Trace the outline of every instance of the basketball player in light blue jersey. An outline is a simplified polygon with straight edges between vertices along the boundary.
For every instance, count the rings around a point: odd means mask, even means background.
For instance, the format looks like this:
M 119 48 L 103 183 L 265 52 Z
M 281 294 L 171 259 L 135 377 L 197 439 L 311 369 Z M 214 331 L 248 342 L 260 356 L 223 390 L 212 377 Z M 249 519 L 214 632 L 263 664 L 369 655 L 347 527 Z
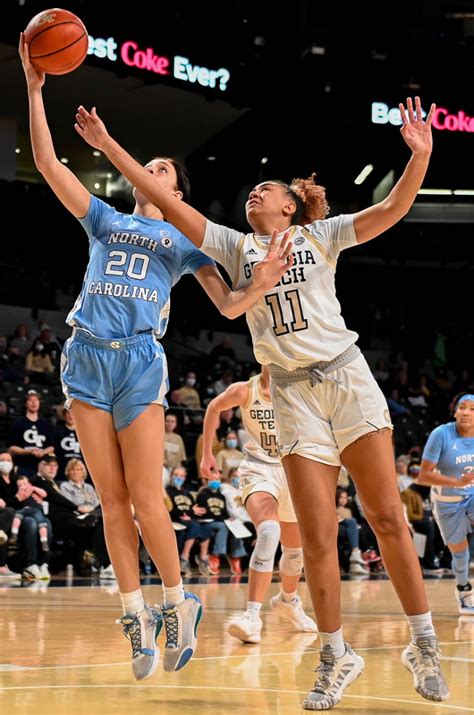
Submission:
M 474 593 L 469 580 L 469 556 L 468 535 L 472 532 L 474 523 L 474 394 L 462 393 L 454 399 L 454 421 L 438 426 L 431 432 L 423 452 L 420 472 L 416 482 L 420 484 L 432 486 L 433 511 L 444 541 L 452 554 L 452 568 L 457 582 L 455 594 L 460 614 L 474 616 Z
M 118 581 L 124 614 L 120 622 L 132 645 L 132 671 L 138 681 L 150 676 L 160 662 L 156 640 L 164 622 L 166 634 L 164 669 L 171 672 L 183 668 L 194 653 L 202 606 L 198 597 L 183 590 L 175 534 L 161 494 L 165 394 L 168 389 L 166 359 L 158 339 L 164 335 L 168 319 L 171 288 L 186 271 L 194 273 L 222 314 L 235 318 L 280 279 L 290 262 L 291 243 L 273 241 L 273 248 L 260 268 L 260 275 L 249 290 L 231 292 L 216 269 L 214 262 L 196 249 L 140 192 L 134 190 L 135 208 L 132 215 L 120 213 L 91 194 L 71 171 L 57 159 L 41 98 L 45 75 L 32 67 L 22 34 L 19 48 L 28 87 L 31 140 L 36 166 L 64 206 L 81 222 L 89 237 L 89 262 L 81 292 L 67 320 L 74 330 L 63 351 L 61 375 L 68 406 L 74 416 L 81 447 L 101 500 L 108 551 Z M 146 548 L 156 564 L 163 583 L 164 609 L 146 607 L 140 586 L 137 531 L 132 516 L 131 503 L 138 518 Z M 179 164 L 170 159 L 153 159 L 145 168 L 177 201 L 188 195 L 189 183 Z

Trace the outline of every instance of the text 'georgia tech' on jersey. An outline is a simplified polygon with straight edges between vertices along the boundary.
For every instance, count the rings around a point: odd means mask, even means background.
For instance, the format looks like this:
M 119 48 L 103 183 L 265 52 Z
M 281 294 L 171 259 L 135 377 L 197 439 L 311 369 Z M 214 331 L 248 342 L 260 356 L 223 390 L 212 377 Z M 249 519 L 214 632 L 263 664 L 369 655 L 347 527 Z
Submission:
M 293 370 L 320 361 L 331 361 L 358 340 L 358 333 L 348 330 L 342 317 L 340 305 L 335 293 L 335 275 L 337 260 L 341 250 L 357 244 L 352 215 L 341 215 L 337 217 L 316 221 L 306 227 L 291 226 L 290 239 L 293 243 L 294 262 L 275 287 L 268 291 L 246 314 L 254 346 L 255 357 L 260 364 L 274 363 L 287 370 Z M 233 280 L 233 289 L 239 289 L 251 282 L 254 265 L 265 258 L 271 236 L 256 236 L 252 233 L 246 234 L 207 221 L 205 236 L 201 250 L 222 265 Z
M 261 389 L 260 374 L 249 379 L 248 399 L 240 408 L 244 428 L 249 438 L 243 446 L 247 456 L 267 463 L 280 464 L 278 452 L 274 413 L 271 401 L 265 398 Z
M 144 217 L 140 215 L 120 213 L 97 197 L 92 196 L 88 214 L 79 220 L 89 237 L 89 262 L 80 294 L 68 316 L 67 322 L 70 326 L 84 329 L 96 337 L 107 338 L 129 337 L 141 332 L 152 331 L 158 339 L 165 334 L 169 316 L 171 288 L 184 273 L 194 273 L 205 265 L 213 265 L 213 261 L 196 249 L 192 243 L 172 225 L 164 221 Z

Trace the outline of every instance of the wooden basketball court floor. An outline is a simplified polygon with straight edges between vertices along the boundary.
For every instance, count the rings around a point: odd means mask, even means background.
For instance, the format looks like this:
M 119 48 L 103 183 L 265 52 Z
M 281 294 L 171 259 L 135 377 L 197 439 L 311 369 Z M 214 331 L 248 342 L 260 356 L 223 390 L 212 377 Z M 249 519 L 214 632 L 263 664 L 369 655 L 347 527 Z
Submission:
M 205 608 L 196 655 L 186 668 L 176 674 L 165 674 L 160 666 L 153 677 L 141 683 L 134 682 L 130 667 L 130 645 L 114 622 L 121 615 L 117 585 L 83 579 L 68 581 L 57 578 L 48 583 L 36 582 L 29 586 L 0 586 L 0 712 L 4 715 L 139 715 L 187 715 L 191 713 L 216 714 L 283 715 L 302 712 L 301 701 L 313 684 L 319 641 L 311 634 L 296 633 L 265 606 L 263 611 L 264 629 L 261 644 L 245 646 L 225 633 L 225 624 L 246 604 L 246 580 L 242 577 L 193 579 L 188 587 L 201 597 Z M 444 656 L 443 667 L 451 688 L 451 700 L 437 704 L 418 697 L 412 686 L 412 677 L 400 662 L 401 651 L 408 641 L 408 629 L 388 580 L 363 576 L 363 580 L 350 580 L 342 582 L 345 637 L 366 660 L 365 672 L 350 688 L 335 713 L 374 713 L 390 715 L 401 713 L 443 715 L 474 711 L 474 617 L 459 616 L 454 599 L 454 581 L 448 578 L 425 581 Z M 149 578 L 142 581 L 147 602 L 162 602 L 159 581 Z M 305 605 L 309 610 L 309 599 L 305 583 L 299 587 Z M 273 582 L 268 598 L 278 591 L 278 582 Z

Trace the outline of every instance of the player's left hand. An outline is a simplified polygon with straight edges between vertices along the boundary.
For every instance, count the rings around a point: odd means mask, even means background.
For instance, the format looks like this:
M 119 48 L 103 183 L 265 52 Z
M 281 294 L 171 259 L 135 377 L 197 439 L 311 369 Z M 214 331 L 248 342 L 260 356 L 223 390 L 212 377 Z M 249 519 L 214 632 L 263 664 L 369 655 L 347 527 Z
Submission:
M 430 154 L 432 150 L 432 135 L 431 126 L 436 106 L 433 102 L 425 120 L 423 120 L 421 102 L 420 97 L 415 96 L 415 107 L 413 107 L 413 100 L 409 97 L 407 100 L 407 107 L 400 103 L 399 108 L 403 124 L 400 130 L 403 138 L 413 153 L 426 153 Z
M 278 243 L 278 231 L 274 229 L 265 258 L 254 266 L 253 277 L 253 282 L 256 287 L 265 291 L 271 289 L 276 285 L 287 270 L 293 265 L 294 259 L 291 253 L 293 246 L 292 242 L 288 240 L 289 236 L 289 231 L 286 232 Z

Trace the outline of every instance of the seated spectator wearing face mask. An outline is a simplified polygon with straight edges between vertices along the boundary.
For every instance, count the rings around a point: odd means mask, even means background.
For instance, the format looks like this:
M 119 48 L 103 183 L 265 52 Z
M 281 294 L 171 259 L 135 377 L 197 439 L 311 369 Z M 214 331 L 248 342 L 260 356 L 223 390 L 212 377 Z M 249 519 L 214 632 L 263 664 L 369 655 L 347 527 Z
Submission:
M 246 554 L 242 540 L 234 536 L 227 528 L 223 520 L 229 519 L 225 498 L 221 490 L 220 474 L 204 480 L 206 484 L 199 491 L 197 497 L 197 505 L 204 508 L 204 512 L 200 517 L 210 528 L 213 540 L 209 557 L 209 572 L 215 576 L 220 570 L 220 555 L 226 556 L 233 574 L 241 574 L 240 558 Z
M 182 405 L 192 410 L 197 410 L 201 409 L 201 403 L 199 393 L 195 388 L 196 382 L 196 373 L 193 371 L 188 371 L 185 376 L 184 385 L 177 390 L 173 391 L 173 401 L 180 405 Z
M 237 433 L 231 430 L 225 437 L 225 448 L 218 452 L 216 459 L 217 465 L 222 474 L 225 479 L 228 475 L 230 470 L 239 466 L 245 455 L 238 448 L 238 442 Z
M 33 343 L 31 348 L 26 355 L 25 366 L 27 373 L 33 382 L 43 384 L 48 381 L 45 376 L 50 376 L 53 374 L 54 370 L 50 357 L 45 351 L 44 345 L 40 338 L 36 338 Z

